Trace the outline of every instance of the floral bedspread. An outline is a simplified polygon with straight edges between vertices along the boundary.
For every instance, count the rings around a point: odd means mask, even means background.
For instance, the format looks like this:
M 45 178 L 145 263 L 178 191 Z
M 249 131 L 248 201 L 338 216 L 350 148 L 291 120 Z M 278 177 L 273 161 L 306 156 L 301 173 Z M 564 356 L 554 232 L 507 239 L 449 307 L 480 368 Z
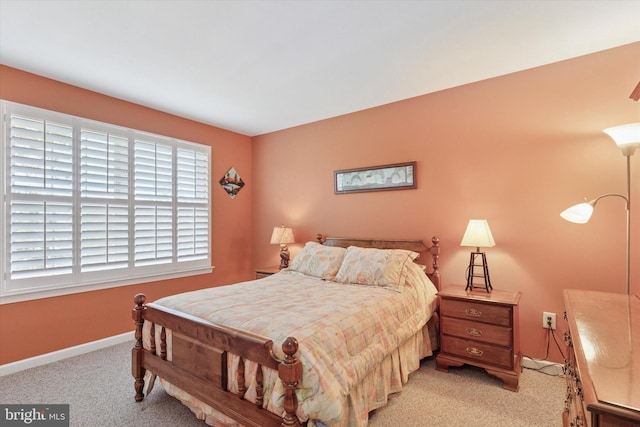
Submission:
M 220 323 L 271 338 L 274 343 L 274 352 L 279 358 L 284 357 L 279 345 L 289 336 L 295 337 L 300 345 L 297 356 L 303 365 L 303 377 L 298 394 L 299 405 L 298 416 L 303 420 L 319 420 L 325 425 L 344 424 L 348 396 L 354 386 L 373 368 L 395 349 L 419 331 L 430 318 L 436 305 L 436 290 L 421 270 L 409 271 L 407 284 L 397 289 L 330 282 L 286 270 L 259 280 L 195 291 L 163 298 L 154 302 L 159 305 L 193 315 L 215 323 Z M 268 409 L 276 413 L 282 413 L 282 386 L 276 377 L 275 385 L 266 388 L 265 401 Z

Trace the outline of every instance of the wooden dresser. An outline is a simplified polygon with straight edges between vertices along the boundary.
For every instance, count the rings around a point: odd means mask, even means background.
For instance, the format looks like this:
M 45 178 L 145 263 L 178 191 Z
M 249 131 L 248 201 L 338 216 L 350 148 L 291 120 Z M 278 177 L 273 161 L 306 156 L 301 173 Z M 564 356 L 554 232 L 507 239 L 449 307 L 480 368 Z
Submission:
M 564 336 L 567 347 L 567 357 L 564 368 L 567 385 L 567 393 L 563 415 L 563 426 L 568 427 L 586 426 L 591 427 L 623 427 L 640 426 L 640 298 L 634 295 L 578 290 L 564 290 L 565 317 L 569 328 Z
M 449 366 L 473 365 L 485 369 L 487 373 L 502 380 L 505 389 L 518 391 L 521 368 L 521 358 L 519 336 L 519 322 L 518 305 L 522 293 L 494 290 L 490 293 L 476 290 L 467 292 L 464 286 L 449 285 L 438 293 L 440 300 L 440 316 L 441 350 L 436 359 L 437 370 L 448 372 Z

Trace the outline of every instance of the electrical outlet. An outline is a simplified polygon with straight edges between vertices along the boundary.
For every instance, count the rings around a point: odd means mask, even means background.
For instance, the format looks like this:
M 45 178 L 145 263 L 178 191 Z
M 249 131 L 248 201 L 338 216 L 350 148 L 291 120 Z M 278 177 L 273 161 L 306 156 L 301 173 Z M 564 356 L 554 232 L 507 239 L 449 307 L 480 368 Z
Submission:
M 547 329 L 548 328 L 555 330 L 556 328 L 556 313 L 548 312 L 543 312 L 543 319 L 542 324 L 543 322 L 543 328 Z M 550 328 L 549 326 L 549 322 L 551 323 Z

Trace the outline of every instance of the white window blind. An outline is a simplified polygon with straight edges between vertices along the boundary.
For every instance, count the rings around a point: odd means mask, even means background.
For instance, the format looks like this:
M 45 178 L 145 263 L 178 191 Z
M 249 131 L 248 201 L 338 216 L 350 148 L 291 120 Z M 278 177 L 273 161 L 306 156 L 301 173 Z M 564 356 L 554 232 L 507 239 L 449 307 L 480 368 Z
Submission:
M 43 290 L 99 285 L 110 286 L 191 274 L 198 274 L 211 269 L 210 248 L 210 147 L 97 122 L 12 103 L 2 101 L 3 116 L 2 139 L 4 207 L 1 220 L 8 232 L 3 233 L 0 298 Z
M 163 144 L 147 141 L 135 140 L 135 172 L 134 179 L 136 203 L 134 213 L 135 230 L 134 249 L 136 265 L 146 265 L 171 262 L 173 257 L 173 211 L 172 207 L 174 182 L 173 171 L 173 151 L 171 147 Z
M 11 197 L 4 199 L 9 201 L 8 229 L 10 262 L 12 278 L 19 279 L 51 275 L 55 276 L 71 273 L 73 257 L 72 201 L 73 151 L 73 133 L 70 125 L 40 118 L 17 114 L 12 116 L 10 128 L 10 143 L 4 145 L 9 148 L 9 178 Z
M 129 211 L 127 203 L 129 195 L 129 141 L 127 137 L 96 128 L 81 128 L 80 134 L 80 271 L 85 272 L 127 268 L 129 260 Z
M 208 239 L 202 234 L 201 230 L 208 229 L 208 188 L 209 176 L 208 159 L 204 154 L 189 150 L 177 149 L 177 199 L 178 203 L 177 218 L 177 255 L 179 260 L 193 260 L 198 259 L 206 254 L 208 250 Z

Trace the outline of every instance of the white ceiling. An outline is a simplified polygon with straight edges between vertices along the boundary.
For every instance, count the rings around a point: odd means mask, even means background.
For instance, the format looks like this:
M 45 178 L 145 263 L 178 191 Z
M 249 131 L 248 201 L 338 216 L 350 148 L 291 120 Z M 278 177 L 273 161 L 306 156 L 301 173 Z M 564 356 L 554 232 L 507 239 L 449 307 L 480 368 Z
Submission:
M 395 0 L 296 0 L 182 0 L 0 0 L 0 63 L 153 108 L 252 136 L 332 117 L 626 44 L 640 40 L 640 0 L 589 0 L 574 1 L 468 0 Z

